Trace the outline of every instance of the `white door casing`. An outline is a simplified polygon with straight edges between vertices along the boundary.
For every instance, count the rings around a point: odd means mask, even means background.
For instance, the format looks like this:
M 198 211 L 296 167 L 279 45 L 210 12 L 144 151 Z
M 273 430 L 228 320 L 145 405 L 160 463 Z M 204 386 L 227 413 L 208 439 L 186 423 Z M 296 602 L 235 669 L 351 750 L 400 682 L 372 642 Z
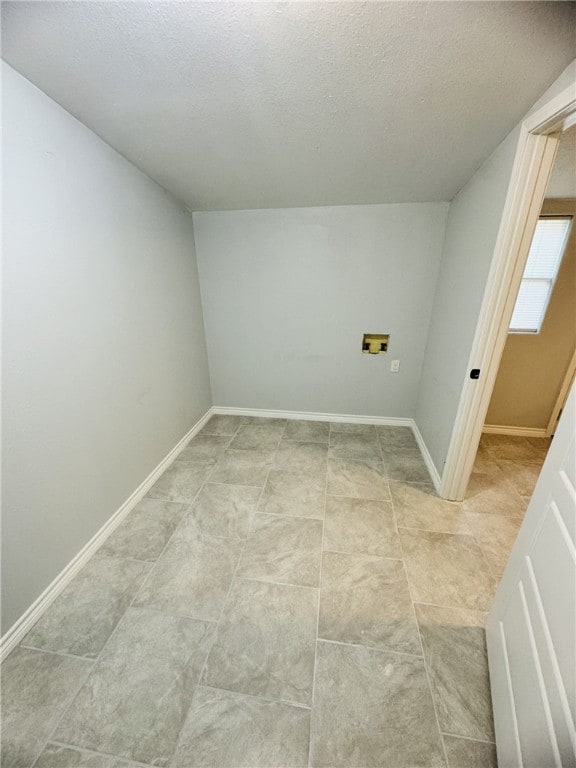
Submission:
M 517 151 L 485 293 L 467 370 L 477 368 L 482 371 L 479 380 L 465 378 L 445 464 L 442 473 L 440 494 L 443 498 L 458 501 L 464 499 L 508 332 L 509 325 L 528 255 L 531 241 L 545 195 L 557 148 L 559 134 L 576 123 L 576 81 L 527 118 L 521 128 Z
M 576 386 L 573 385 L 549 451 L 487 620 L 486 630 L 499 768 L 575 768 L 576 761 Z

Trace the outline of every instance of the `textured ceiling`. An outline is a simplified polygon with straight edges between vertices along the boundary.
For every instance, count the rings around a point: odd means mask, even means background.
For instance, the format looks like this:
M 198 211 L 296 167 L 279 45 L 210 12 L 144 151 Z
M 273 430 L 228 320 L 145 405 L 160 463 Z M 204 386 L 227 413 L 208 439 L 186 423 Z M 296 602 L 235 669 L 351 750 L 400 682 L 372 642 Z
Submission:
M 212 2 L 2 2 L 2 55 L 10 64 L 193 210 L 449 200 L 574 57 L 574 2 Z
M 546 193 L 546 198 L 576 198 L 576 125 L 561 135 L 560 142 L 551 177 Z

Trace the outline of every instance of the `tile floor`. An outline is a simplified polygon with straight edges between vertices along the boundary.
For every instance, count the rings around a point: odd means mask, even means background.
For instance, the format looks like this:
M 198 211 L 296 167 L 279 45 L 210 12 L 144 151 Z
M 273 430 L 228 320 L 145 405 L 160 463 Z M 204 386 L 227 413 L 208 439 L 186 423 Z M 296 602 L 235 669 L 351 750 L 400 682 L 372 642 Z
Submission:
M 546 451 L 547 441 L 483 436 L 467 500 L 457 505 L 436 498 L 413 436 L 406 428 L 214 416 L 3 663 L 2 768 L 118 768 L 138 765 L 223 768 L 386 767 L 490 768 L 496 766 L 483 622 Z

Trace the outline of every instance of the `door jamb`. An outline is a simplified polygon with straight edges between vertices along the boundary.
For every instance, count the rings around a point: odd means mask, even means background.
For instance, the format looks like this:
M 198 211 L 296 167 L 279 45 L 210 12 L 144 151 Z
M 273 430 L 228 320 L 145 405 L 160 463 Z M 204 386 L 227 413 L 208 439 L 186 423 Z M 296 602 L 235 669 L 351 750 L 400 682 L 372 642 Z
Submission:
M 527 259 L 530 245 L 545 195 L 559 141 L 558 134 L 576 123 L 576 82 L 564 90 L 523 122 L 491 267 L 467 369 L 478 368 L 483 372 L 479 380 L 465 378 L 442 478 L 439 494 L 444 498 L 460 501 L 464 498 L 503 351 L 514 306 Z
M 576 349 L 575 349 L 563 379 L 563 382 L 553 409 L 550 420 L 546 429 L 546 435 L 549 437 L 553 435 L 559 418 L 559 414 L 565 405 L 572 383 L 576 376 Z

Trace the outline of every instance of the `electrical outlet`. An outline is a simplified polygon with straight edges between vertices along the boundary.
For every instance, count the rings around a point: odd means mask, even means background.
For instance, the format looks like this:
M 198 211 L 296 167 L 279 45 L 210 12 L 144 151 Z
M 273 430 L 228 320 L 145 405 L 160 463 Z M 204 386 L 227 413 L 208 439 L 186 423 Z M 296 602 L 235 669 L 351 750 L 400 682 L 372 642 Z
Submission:
M 391 372 L 399 372 L 400 362 L 400 360 L 392 360 L 391 362 L 391 366 L 390 368 Z

